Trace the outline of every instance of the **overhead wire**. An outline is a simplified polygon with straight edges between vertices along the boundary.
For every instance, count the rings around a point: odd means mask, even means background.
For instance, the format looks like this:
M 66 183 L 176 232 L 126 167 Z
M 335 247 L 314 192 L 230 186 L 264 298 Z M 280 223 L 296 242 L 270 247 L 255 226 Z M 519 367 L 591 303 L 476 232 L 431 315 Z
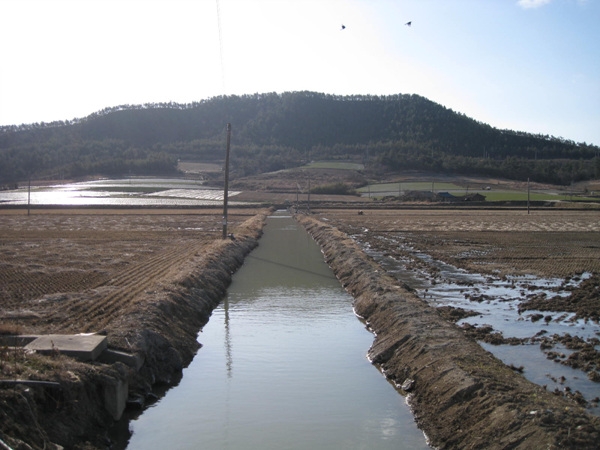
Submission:
M 226 82 L 224 60 L 223 52 L 222 31 L 220 5 L 219 0 L 216 0 L 217 18 L 219 45 L 220 63 L 222 84 L 223 94 L 224 96 L 226 93 Z

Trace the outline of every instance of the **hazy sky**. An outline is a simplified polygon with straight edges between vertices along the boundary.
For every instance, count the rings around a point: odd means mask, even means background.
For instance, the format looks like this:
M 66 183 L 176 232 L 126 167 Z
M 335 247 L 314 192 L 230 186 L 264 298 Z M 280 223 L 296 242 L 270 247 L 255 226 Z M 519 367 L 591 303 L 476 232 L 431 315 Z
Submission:
M 0 125 L 78 119 L 109 106 L 171 101 L 185 103 L 220 95 L 311 90 L 330 94 L 418 94 L 494 127 L 552 135 L 600 145 L 600 0 L 581 0 L 0 0 Z

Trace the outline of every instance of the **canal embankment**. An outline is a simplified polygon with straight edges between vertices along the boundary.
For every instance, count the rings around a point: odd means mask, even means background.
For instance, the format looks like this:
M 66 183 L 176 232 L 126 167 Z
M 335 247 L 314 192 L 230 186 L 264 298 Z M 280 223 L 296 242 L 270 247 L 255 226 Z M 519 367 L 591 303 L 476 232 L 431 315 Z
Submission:
M 169 282 L 154 291 L 146 292 L 145 301 L 111 324 L 107 331 L 110 346 L 139 355 L 144 361 L 138 373 L 146 386 L 157 384 L 169 384 L 180 375 L 182 369 L 190 363 L 200 346 L 197 340 L 198 331 L 208 320 L 213 310 L 223 298 L 232 278 L 232 274 L 244 263 L 244 259 L 258 244 L 266 218 L 266 214 L 259 214 L 236 227 L 235 232 L 226 239 L 216 240 L 209 246 L 189 260 L 182 266 Z
M 353 313 L 352 298 L 342 287 L 325 261 L 318 245 L 288 213 L 279 211 L 268 218 L 259 246 L 247 256 L 243 266 L 235 273 L 225 295 L 198 336 L 202 346 L 193 360 L 184 370 L 182 379 L 155 404 L 124 426 L 124 446 L 115 445 L 115 449 L 139 450 L 153 448 L 189 449 L 194 448 L 220 449 L 307 450 L 368 449 L 372 450 L 409 449 L 414 450 L 430 448 L 403 400 L 369 362 L 365 354 L 372 342 L 372 336 Z
M 363 252 L 351 238 L 333 227 L 312 217 L 298 215 L 298 219 L 321 246 L 326 260 L 342 284 L 354 298 L 355 313 L 363 318 L 375 335 L 375 340 L 369 352 L 370 359 L 401 392 L 407 395 L 416 420 L 435 448 L 579 448 L 596 448 L 600 439 L 600 419 L 589 414 L 575 402 L 562 396 L 558 396 L 529 381 L 486 351 L 455 325 L 443 319 L 437 311 L 403 286 Z

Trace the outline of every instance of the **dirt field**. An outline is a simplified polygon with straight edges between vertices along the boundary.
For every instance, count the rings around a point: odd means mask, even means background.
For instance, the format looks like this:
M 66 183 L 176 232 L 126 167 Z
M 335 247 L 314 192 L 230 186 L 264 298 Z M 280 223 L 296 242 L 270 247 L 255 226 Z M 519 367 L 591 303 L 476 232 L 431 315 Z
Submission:
M 155 297 L 175 290 L 173 282 L 205 291 L 215 285 L 218 277 L 210 273 L 187 275 L 183 282 L 181 273 L 188 274 L 192 265 L 201 267 L 204 255 L 213 253 L 222 231 L 220 210 L 35 210 L 30 217 L 22 210 L 0 210 L 0 332 L 53 333 L 107 332 L 112 344 L 121 349 L 136 336 L 135 330 L 147 314 L 143 302 L 159 305 L 164 315 L 184 321 L 186 312 L 177 313 L 177 307 L 158 302 Z M 366 210 L 359 216 L 357 209 L 342 210 L 315 210 L 315 217 L 372 246 L 400 258 L 408 259 L 412 256 L 398 245 L 390 245 L 390 238 L 465 269 L 497 275 L 532 273 L 546 276 L 569 277 L 583 272 L 600 273 L 600 212 L 535 210 L 529 215 L 523 210 L 480 211 L 474 210 Z M 75 386 L 82 377 L 92 386 L 108 376 L 61 357 L 41 359 L 23 368 L 6 352 L 0 352 L 0 379 L 31 378 L 35 380 L 55 370 L 60 382 Z M 38 429 L 57 423 L 54 410 L 46 415 L 51 422 L 32 425 L 26 402 L 14 411 L 11 423 L 3 422 L 3 432 L 19 436 L 35 436 L 31 441 L 32 448 L 50 448 L 50 438 Z M 180 333 L 195 344 L 194 324 L 185 330 L 172 330 L 172 323 L 156 315 L 151 328 Z M 231 231 L 261 211 L 250 209 L 230 209 L 229 226 Z M 32 395 L 24 390 L 16 394 L 0 388 L 0 405 L 13 405 Z M 576 305 L 572 306 L 588 316 L 600 310 L 596 284 L 588 283 L 589 314 Z M 443 441 L 456 434 L 457 423 L 446 423 L 436 436 Z M 409 263 L 434 275 L 435 270 L 412 258 Z M 168 376 L 157 371 L 147 375 L 148 379 L 169 381 Z M 95 396 L 95 392 L 78 392 L 78 400 Z M 183 361 L 192 357 L 195 348 L 189 347 Z M 560 420 L 559 415 L 550 419 L 540 415 L 539 420 Z M 101 425 L 103 420 L 90 413 L 91 417 Z M 89 430 L 82 428 L 78 431 L 83 437 Z M 167 362 L 153 361 L 155 368 Z M 95 440 L 88 448 L 100 448 Z M 397 365 L 389 370 L 406 370 Z M 220 285 L 212 297 L 219 297 Z M 588 430 L 595 437 L 593 427 Z
M 140 295 L 172 277 L 182 264 L 222 235 L 222 213 L 214 210 L 183 211 L 179 210 L 132 211 L 83 211 L 37 210 L 30 216 L 24 215 L 23 211 L 1 211 L 0 217 L 0 323 L 12 323 L 23 333 L 74 333 L 102 331 L 117 315 L 137 300 Z M 233 227 L 256 214 L 256 210 L 233 210 L 229 216 L 229 227 Z
M 536 210 L 529 213 L 525 210 L 465 210 L 402 209 L 398 210 L 365 210 L 360 216 L 356 210 L 313 210 L 316 216 L 324 219 L 349 235 L 353 235 L 372 246 L 401 258 L 410 256 L 400 248 L 407 245 L 446 262 L 471 271 L 499 275 L 533 274 L 548 277 L 567 277 L 584 272 L 600 272 L 600 211 L 574 211 Z M 389 237 L 397 244 L 390 245 Z
M 586 273 L 591 275 L 567 296 L 531 295 L 518 305 L 520 315 L 533 310 L 538 311 L 531 320 L 552 320 L 566 313 L 575 313 L 573 319 L 593 320 L 596 324 L 600 319 L 600 211 L 575 211 L 535 210 L 529 214 L 524 210 L 465 210 L 455 211 L 433 210 L 401 210 L 391 211 L 365 210 L 360 216 L 356 211 L 316 210 L 316 217 L 350 235 L 363 245 L 402 262 L 407 270 L 425 274 L 431 284 L 445 283 L 438 267 L 428 259 L 415 258 L 416 251 L 472 273 L 488 275 L 500 278 L 533 275 L 543 279 L 558 278 L 565 283 Z M 465 324 L 464 332 L 472 338 L 492 344 L 540 344 L 548 358 L 582 371 L 581 376 L 600 383 L 600 335 L 587 340 L 577 336 L 549 334 L 536 340 L 505 338 L 490 326 L 474 327 Z M 470 311 L 446 306 L 439 310 L 453 323 L 470 315 L 478 315 Z M 559 344 L 573 352 L 567 357 L 559 351 L 562 357 L 557 359 L 553 347 Z M 596 394 L 589 396 L 590 405 L 597 406 L 600 401 L 600 384 Z M 580 394 L 574 393 L 579 402 L 585 404 Z

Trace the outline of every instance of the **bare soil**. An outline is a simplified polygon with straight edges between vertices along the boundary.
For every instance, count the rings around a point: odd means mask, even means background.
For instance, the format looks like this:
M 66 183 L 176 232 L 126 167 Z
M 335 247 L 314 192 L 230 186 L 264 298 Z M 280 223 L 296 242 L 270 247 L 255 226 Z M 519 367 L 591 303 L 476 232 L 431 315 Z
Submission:
M 70 211 L 45 213 L 37 212 L 29 217 L 15 211 L 10 214 L 3 212 L 0 217 L 0 310 L 5 321 L 9 319 L 27 333 L 51 333 L 100 332 L 147 292 L 171 280 L 184 264 L 219 239 L 222 233 L 221 214 L 211 210 L 193 213 L 173 210 L 151 215 L 144 211 L 126 214 L 118 211 L 101 211 L 84 214 Z M 234 227 L 255 214 L 255 210 L 242 211 L 229 215 L 230 226 Z
M 313 213 L 349 235 L 354 236 L 372 246 L 401 258 L 412 258 L 410 254 L 401 250 L 404 245 L 416 248 L 435 258 L 474 272 L 498 275 L 512 275 L 533 274 L 545 277 L 569 277 L 582 272 L 600 272 L 600 211 L 565 211 L 550 209 L 532 211 L 528 214 L 524 209 L 423 209 L 365 210 L 359 215 L 357 210 L 332 210 L 314 209 Z M 392 238 L 397 244 L 391 244 L 388 238 Z
M 260 192 L 269 193 L 291 193 L 295 195 L 297 193 L 306 194 L 310 188 L 338 183 L 344 183 L 355 188 L 365 184 L 366 180 L 365 176 L 359 172 L 350 170 L 334 169 L 291 169 L 283 171 L 267 173 L 246 178 L 240 178 L 232 181 L 231 186 L 233 189 L 246 191 L 254 193 Z

